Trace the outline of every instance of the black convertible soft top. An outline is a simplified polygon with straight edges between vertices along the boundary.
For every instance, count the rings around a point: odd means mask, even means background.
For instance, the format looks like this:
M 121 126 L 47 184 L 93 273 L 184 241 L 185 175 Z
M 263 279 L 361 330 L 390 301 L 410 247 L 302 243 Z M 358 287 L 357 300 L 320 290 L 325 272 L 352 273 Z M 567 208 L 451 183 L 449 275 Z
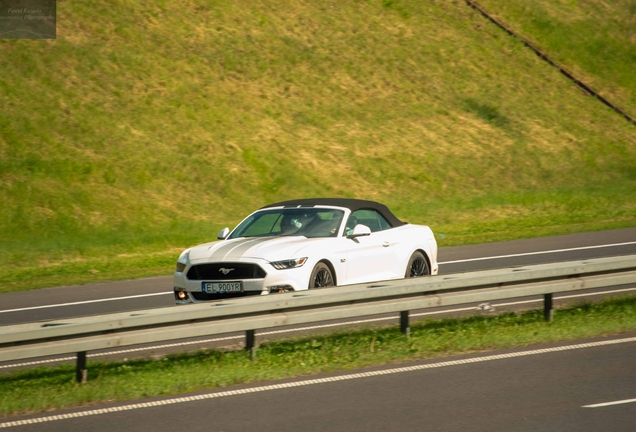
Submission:
M 362 209 L 370 209 L 378 211 L 389 223 L 393 227 L 401 226 L 408 223 L 399 220 L 385 205 L 372 201 L 355 199 L 341 198 L 311 198 L 309 199 L 301 199 L 279 202 L 262 207 L 262 209 L 276 207 L 304 207 L 327 206 L 332 206 L 348 208 L 353 212 Z

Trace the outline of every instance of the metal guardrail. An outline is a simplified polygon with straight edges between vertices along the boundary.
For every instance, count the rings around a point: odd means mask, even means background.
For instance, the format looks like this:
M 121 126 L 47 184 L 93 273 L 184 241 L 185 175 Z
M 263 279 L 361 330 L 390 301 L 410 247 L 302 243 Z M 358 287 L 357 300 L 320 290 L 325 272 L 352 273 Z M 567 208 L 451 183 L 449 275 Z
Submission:
M 89 351 L 242 331 L 246 331 L 246 348 L 253 353 L 255 331 L 268 328 L 387 313 L 400 313 L 400 330 L 409 335 L 408 311 L 412 310 L 538 295 L 544 295 L 544 308 L 546 319 L 552 320 L 552 293 L 613 286 L 636 283 L 636 255 L 623 256 L 522 267 L 434 276 L 429 278 L 406 279 L 248 298 L 232 299 L 224 301 L 50 321 L 4 326 L 0 326 L 0 361 L 8 361 L 78 352 L 77 375 L 78 382 L 86 379 L 86 352 Z

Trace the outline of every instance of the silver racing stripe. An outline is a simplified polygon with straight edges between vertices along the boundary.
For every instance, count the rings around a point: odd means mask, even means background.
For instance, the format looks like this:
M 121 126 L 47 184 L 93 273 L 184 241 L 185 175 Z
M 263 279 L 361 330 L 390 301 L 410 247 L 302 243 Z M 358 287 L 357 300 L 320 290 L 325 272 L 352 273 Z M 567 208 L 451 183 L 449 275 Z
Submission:
M 257 238 L 253 239 L 248 239 L 239 243 L 239 244 L 234 243 L 222 246 L 214 252 L 214 256 L 222 256 L 225 260 L 229 255 L 239 256 L 243 256 L 248 250 L 257 245 L 266 242 L 273 240 L 272 238 Z

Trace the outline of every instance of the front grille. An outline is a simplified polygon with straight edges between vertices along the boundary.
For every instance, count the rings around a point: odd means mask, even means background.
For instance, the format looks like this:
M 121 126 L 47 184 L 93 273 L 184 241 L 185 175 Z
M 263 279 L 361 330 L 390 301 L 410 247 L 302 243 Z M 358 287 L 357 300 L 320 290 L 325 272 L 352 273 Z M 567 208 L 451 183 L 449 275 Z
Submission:
M 188 280 L 232 280 L 255 279 L 261 279 L 266 276 L 266 272 L 259 266 L 255 264 L 245 263 L 213 263 L 193 265 L 187 273 Z

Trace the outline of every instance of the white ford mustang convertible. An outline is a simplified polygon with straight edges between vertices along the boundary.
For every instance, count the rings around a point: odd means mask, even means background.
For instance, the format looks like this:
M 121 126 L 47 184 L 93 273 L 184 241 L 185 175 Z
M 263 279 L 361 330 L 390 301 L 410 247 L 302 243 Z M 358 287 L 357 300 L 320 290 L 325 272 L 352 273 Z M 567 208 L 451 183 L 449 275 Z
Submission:
M 197 246 L 185 250 L 178 259 L 174 276 L 174 291 L 177 304 L 182 304 L 249 295 L 265 295 L 274 293 L 371 282 L 409 277 L 417 277 L 438 274 L 437 244 L 432 230 L 427 226 L 409 224 L 401 221 L 384 205 L 370 201 L 336 198 L 318 198 L 287 201 L 268 205 L 249 215 L 232 231 L 225 227 L 218 235 L 218 241 Z

